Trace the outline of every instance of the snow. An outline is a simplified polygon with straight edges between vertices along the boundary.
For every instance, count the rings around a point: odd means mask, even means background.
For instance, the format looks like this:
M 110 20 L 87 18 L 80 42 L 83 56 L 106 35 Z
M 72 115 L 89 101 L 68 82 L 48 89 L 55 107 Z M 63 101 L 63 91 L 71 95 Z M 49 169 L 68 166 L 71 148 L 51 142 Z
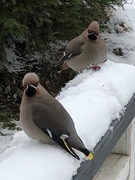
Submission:
M 128 0 L 128 5 L 127 3 L 124 7 L 124 12 L 122 8 L 117 8 L 117 11 L 114 12 L 113 16 L 110 17 L 110 21 L 108 23 L 110 33 L 105 33 L 104 36 L 106 38 L 106 42 L 108 50 L 111 53 L 108 53 L 108 59 L 112 60 L 115 62 L 130 64 L 135 64 L 135 45 L 134 41 L 135 35 L 135 1 L 133 0 L 133 3 L 132 3 L 132 0 Z M 116 56 L 113 52 L 112 54 L 113 49 L 118 49 L 116 48 L 121 48 L 123 53 L 123 56 Z M 122 33 L 118 33 L 118 31 L 120 32 Z
M 88 149 L 92 150 L 104 135 L 108 128 L 113 129 L 110 124 L 115 118 L 119 119 L 124 112 L 126 105 L 130 100 L 135 91 L 135 51 L 135 19 L 134 21 L 135 13 L 135 2 L 131 5 L 129 4 L 124 6 L 125 10 L 117 8 L 117 10 L 110 19 L 109 25 L 111 29 L 111 33 L 107 32 L 102 35 L 106 37 L 106 41 L 108 48 L 108 60 L 102 65 L 100 70 L 96 72 L 90 70 L 86 70 L 79 74 L 65 86 L 57 97 L 57 98 L 63 105 L 71 115 L 74 121 L 78 133 L 81 138 Z M 82 153 L 77 151 L 76 152 L 82 160 L 77 160 L 58 146 L 45 144 L 39 142 L 31 139 L 26 136 L 23 131 L 15 133 L 12 141 L 10 141 L 9 146 L 5 151 L 0 154 L 0 179 L 8 180 L 12 178 L 14 180 L 39 180 L 70 180 L 76 173 L 82 161 L 87 160 Z M 117 56 L 112 53 L 112 48 L 121 48 L 124 56 Z M 125 24 L 124 28 L 120 25 L 123 20 Z M 116 29 L 122 32 L 121 33 L 117 33 Z M 126 32 L 124 31 L 125 27 L 128 28 Z

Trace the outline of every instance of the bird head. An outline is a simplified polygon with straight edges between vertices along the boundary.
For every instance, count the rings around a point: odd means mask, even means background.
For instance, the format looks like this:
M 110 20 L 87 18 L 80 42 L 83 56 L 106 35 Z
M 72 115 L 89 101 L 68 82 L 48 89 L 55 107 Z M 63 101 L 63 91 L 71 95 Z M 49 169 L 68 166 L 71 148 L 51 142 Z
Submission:
M 88 30 L 88 38 L 91 40 L 96 40 L 99 34 L 99 25 L 97 21 L 94 21 L 89 25 Z
M 39 78 L 38 78 L 37 74 L 33 73 L 27 73 L 24 77 L 22 83 L 25 90 L 26 95 L 29 97 L 31 97 L 35 95 L 36 94 L 39 82 Z

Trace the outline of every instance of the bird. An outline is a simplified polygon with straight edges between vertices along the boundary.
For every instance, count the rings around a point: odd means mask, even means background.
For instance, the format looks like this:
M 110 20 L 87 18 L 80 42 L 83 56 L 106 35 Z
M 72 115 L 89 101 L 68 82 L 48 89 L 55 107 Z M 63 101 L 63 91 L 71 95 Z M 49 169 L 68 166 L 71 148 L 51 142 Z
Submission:
M 94 70 L 99 70 L 100 68 L 99 64 L 100 65 L 107 60 L 107 49 L 104 40 L 100 35 L 99 33 L 100 30 L 99 25 L 97 21 L 93 21 L 85 31 L 80 35 L 70 41 L 67 45 L 63 56 L 60 60 L 56 65 L 57 66 L 63 63 L 63 64 L 59 73 L 69 68 L 73 69 L 75 71 L 83 71 L 84 69 L 91 68 Z
M 39 81 L 39 77 L 36 73 L 32 72 L 29 72 L 24 75 L 22 82 L 23 88 L 24 86 L 24 91 L 22 97 L 20 108 L 20 123 L 22 128 L 26 135 L 30 137 L 31 139 L 35 139 L 47 144 L 57 144 L 77 159 L 81 159 L 79 157 L 72 148 L 74 148 L 83 153 L 87 158 L 87 159 L 92 160 L 94 156 L 92 152 L 87 149 L 82 141 L 78 135 L 73 120 L 70 115 L 61 103 L 48 93 L 45 88 L 41 85 Z

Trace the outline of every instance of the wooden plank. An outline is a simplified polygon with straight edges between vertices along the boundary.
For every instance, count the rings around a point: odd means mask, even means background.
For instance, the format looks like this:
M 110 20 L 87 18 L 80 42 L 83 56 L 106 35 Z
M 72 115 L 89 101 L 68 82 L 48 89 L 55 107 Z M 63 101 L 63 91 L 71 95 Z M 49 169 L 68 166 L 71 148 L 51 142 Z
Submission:
M 99 171 L 95 177 L 94 180 L 106 180 L 104 179 L 111 180 L 126 180 L 129 174 L 130 158 L 129 156 L 120 155 L 116 154 L 111 154 L 104 163 Z
M 134 146 L 135 140 L 135 118 L 134 118 L 129 126 L 120 139 L 114 148 L 112 152 L 115 153 L 119 154 L 128 155 L 130 156 L 130 173 L 128 179 L 129 180 L 134 180 L 135 178 L 135 144 Z
M 123 134 L 122 136 L 116 144 L 113 150 L 112 149 L 112 153 L 114 153 L 126 155 L 130 155 L 131 149 L 131 135 L 132 123 L 131 123 Z
M 135 180 L 135 118 L 134 118 L 131 124 L 131 134 L 130 143 L 131 141 L 130 150 L 130 154 L 129 152 L 130 156 L 130 172 L 129 176 L 127 180 Z

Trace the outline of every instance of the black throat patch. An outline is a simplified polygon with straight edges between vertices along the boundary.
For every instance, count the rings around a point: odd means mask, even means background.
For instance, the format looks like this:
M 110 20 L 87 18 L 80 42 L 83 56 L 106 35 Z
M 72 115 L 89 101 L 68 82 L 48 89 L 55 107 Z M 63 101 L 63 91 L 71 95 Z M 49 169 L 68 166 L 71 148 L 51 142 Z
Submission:
M 30 85 L 26 91 L 26 95 L 29 97 L 31 97 L 35 95 L 36 93 L 36 89 L 33 87 L 31 86 Z
M 97 38 L 97 34 L 96 36 L 95 32 L 91 33 L 89 33 L 88 36 L 89 39 L 92 40 L 96 40 Z

